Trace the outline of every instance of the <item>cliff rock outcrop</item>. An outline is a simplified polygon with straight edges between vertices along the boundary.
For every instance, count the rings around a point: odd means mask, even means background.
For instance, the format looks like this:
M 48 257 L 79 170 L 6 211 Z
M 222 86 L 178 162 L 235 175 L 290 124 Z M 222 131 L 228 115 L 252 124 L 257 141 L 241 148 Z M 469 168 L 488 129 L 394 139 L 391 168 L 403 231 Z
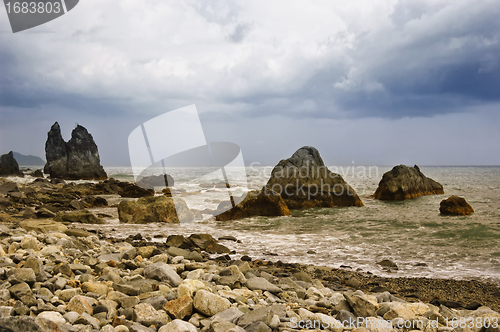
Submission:
M 331 172 L 325 165 L 317 149 L 308 145 L 297 150 L 290 158 L 282 160 L 275 166 L 271 173 L 271 176 L 264 188 L 265 193 L 268 191 L 280 194 L 289 209 L 295 209 L 315 207 L 333 207 L 364 206 L 361 200 L 352 187 L 343 179 L 341 175 Z
M 72 132 L 71 139 L 67 142 L 63 141 L 59 124 L 55 122 L 49 131 L 45 147 L 47 164 L 46 162 L 43 173 L 49 174 L 51 178 L 55 178 L 70 179 L 74 180 L 79 179 L 93 180 L 106 179 L 107 175 L 103 168 L 100 164 L 100 160 L 97 146 L 91 134 L 82 126 L 78 125 Z

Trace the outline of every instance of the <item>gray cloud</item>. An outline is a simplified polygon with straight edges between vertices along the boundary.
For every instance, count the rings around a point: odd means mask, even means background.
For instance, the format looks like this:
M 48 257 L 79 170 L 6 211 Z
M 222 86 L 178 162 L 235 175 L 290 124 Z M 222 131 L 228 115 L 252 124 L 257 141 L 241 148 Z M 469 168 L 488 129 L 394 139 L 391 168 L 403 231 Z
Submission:
M 51 34 L 0 34 L 0 148 L 39 155 L 43 153 L 43 140 L 36 144 L 26 139 L 12 140 L 14 134 L 45 136 L 50 124 L 57 120 L 71 128 L 76 121 L 90 129 L 104 153 L 102 159 L 111 164 L 128 162 L 126 140 L 129 132 L 142 122 L 169 110 L 195 103 L 200 111 L 209 139 L 237 140 L 253 160 L 269 161 L 277 155 L 289 156 L 288 150 L 309 144 L 329 149 L 326 138 L 332 131 L 343 135 L 366 137 L 377 134 L 385 147 L 358 148 L 362 140 L 347 140 L 341 150 L 344 156 L 350 156 L 353 148 L 378 162 L 384 162 L 377 152 L 391 161 L 408 154 L 388 135 L 372 128 L 377 127 L 389 132 L 394 124 L 410 132 L 416 123 L 426 127 L 453 122 L 456 128 L 465 128 L 474 116 L 480 119 L 474 131 L 479 139 L 494 135 L 494 129 L 487 126 L 487 120 L 500 103 L 500 7 L 492 0 L 454 2 L 442 1 L 367 1 L 353 4 L 337 3 L 268 2 L 264 5 L 255 2 L 211 1 L 141 3 L 88 0 L 85 4 L 40 29 L 51 29 Z M 438 153 L 414 152 L 427 162 L 445 162 Z M 449 163 L 467 163 L 460 155 L 450 151 Z M 443 140 L 446 134 L 435 131 L 429 139 Z M 262 145 L 279 140 L 284 141 L 264 151 Z M 8 30 L 3 11 L 0 17 L 1 30 Z M 486 163 L 500 162 L 485 153 L 482 160 Z M 325 159 L 335 160 L 331 151 Z M 349 162 L 353 157 L 344 157 L 341 162 Z M 252 136 L 255 130 L 260 133 L 259 139 Z M 434 145 L 427 141 L 430 151 Z

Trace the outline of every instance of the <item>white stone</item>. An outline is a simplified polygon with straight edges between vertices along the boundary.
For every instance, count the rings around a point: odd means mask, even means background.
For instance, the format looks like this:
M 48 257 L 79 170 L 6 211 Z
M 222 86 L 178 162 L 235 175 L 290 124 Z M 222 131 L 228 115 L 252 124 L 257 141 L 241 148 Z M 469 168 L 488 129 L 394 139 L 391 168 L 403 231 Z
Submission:
M 197 332 L 197 330 L 195 326 L 187 322 L 177 319 L 161 327 L 158 331 L 159 332 Z
M 196 294 L 194 298 L 193 304 L 196 309 L 200 312 L 208 316 L 212 316 L 216 314 L 229 308 L 231 303 L 226 299 L 218 295 L 209 292 L 205 290 L 199 290 Z
M 59 326 L 61 326 L 65 324 L 66 322 L 65 318 L 58 312 L 52 311 L 45 311 L 38 314 L 38 317 L 43 318 L 45 319 L 53 322 Z
M 178 290 L 178 297 L 187 296 L 191 297 L 192 298 L 198 290 L 203 289 L 205 288 L 205 284 L 202 282 L 198 280 L 186 279 L 179 285 Z

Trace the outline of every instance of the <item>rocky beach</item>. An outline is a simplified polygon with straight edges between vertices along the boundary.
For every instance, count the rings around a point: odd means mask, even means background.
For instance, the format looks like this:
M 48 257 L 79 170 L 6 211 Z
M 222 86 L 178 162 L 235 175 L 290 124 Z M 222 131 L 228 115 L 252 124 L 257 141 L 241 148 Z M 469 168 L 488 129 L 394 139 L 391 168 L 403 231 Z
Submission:
M 99 161 L 97 146 L 85 128 L 77 125 L 68 144 L 61 138 L 59 125 L 55 123 L 49 132 L 46 146 L 48 179 L 40 170 L 21 172 L 12 152 L 1 157 L 0 169 L 6 178 L 0 178 L 0 332 L 35 331 L 178 332 L 269 331 L 317 330 L 366 332 L 413 331 L 438 332 L 499 332 L 500 289 L 498 283 L 470 280 L 384 276 L 343 265 L 339 268 L 281 260 L 279 254 L 271 254 L 273 260 L 263 259 L 246 253 L 245 242 L 229 233 L 216 237 L 211 234 L 195 232 L 197 225 L 208 217 L 229 225 L 250 218 L 293 218 L 300 216 L 296 211 L 314 211 L 318 209 L 361 209 L 365 206 L 360 197 L 341 175 L 329 171 L 315 147 L 303 147 L 274 167 L 266 184 L 261 188 L 216 204 L 215 208 L 194 209 L 185 202 L 189 197 L 230 187 L 225 183 L 200 183 L 194 192 L 175 186 L 171 175 L 144 176 L 137 183 L 108 178 Z M 423 174 L 418 167 L 399 165 L 384 174 L 374 195 L 376 200 L 408 200 L 419 196 L 444 194 L 443 186 Z M 191 234 L 135 232 L 124 237 L 120 225 L 138 229 L 143 225 L 174 225 L 182 223 L 191 225 Z M 441 202 L 441 213 L 447 215 L 470 215 L 475 211 L 462 197 L 453 196 Z M 398 265 L 389 258 L 375 262 L 388 274 L 398 271 Z M 120 222 L 110 229 L 109 222 L 116 219 Z M 415 264 L 426 268 L 426 262 Z
M 218 240 L 207 234 L 194 234 L 189 237 L 171 235 L 161 243 L 146 241 L 140 233 L 121 240 L 100 232 L 92 233 L 68 224 L 47 221 L 42 223 L 24 222 L 3 223 L 0 227 L 0 331 L 286 331 L 325 328 L 334 331 L 350 330 L 365 331 L 419 330 L 424 331 L 498 331 L 497 320 L 500 320 L 500 290 L 497 285 L 478 282 L 420 278 L 384 278 L 367 273 L 313 266 L 256 260 L 244 255 L 239 261 L 231 259 L 231 242 L 238 240 L 230 237 Z M 472 328 L 466 326 L 471 319 L 475 322 Z M 389 266 L 391 262 L 380 262 Z

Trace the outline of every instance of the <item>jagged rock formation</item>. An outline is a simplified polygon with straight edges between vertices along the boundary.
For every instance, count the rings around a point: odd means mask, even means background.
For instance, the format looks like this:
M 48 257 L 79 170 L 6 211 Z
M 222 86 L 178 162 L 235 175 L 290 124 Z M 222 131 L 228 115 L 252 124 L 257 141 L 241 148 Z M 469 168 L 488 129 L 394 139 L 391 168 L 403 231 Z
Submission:
M 288 159 L 282 160 L 276 165 L 272 171 L 271 176 L 264 189 L 267 193 L 274 192 L 280 194 L 289 209 L 295 209 L 315 207 L 333 207 L 364 206 L 361 200 L 352 187 L 338 174 L 331 172 L 325 165 L 317 149 L 308 145 L 299 149 Z
M 265 192 L 253 191 L 248 193 L 246 197 L 237 205 L 233 208 L 226 211 L 216 216 L 216 221 L 224 221 L 240 219 L 256 216 L 283 216 L 291 214 L 284 201 L 279 194 L 274 193 L 266 194 Z M 219 205 L 218 210 L 223 209 L 228 202 L 224 202 Z
M 17 162 L 13 156 L 13 152 L 11 150 L 9 153 L 5 154 L 0 157 L 0 176 L 23 176 L 23 173 L 19 170 L 19 166 Z
M 79 125 L 73 130 L 71 139 L 67 142 L 63 141 L 59 124 L 55 122 L 48 133 L 48 137 L 45 145 L 46 157 L 47 162 L 44 168 L 44 173 L 49 174 L 51 178 L 74 179 L 106 179 L 107 176 L 103 168 L 100 164 L 100 160 L 97 146 L 94 141 L 92 136 L 84 127 Z
M 443 186 L 437 182 L 427 177 L 422 173 L 417 165 L 410 167 L 403 165 L 399 165 L 384 174 L 374 195 L 375 199 L 386 200 L 402 200 L 409 199 L 424 195 L 444 194 Z
M 472 207 L 464 198 L 453 195 L 446 199 L 440 202 L 440 213 L 444 215 L 469 215 L 475 212 Z

